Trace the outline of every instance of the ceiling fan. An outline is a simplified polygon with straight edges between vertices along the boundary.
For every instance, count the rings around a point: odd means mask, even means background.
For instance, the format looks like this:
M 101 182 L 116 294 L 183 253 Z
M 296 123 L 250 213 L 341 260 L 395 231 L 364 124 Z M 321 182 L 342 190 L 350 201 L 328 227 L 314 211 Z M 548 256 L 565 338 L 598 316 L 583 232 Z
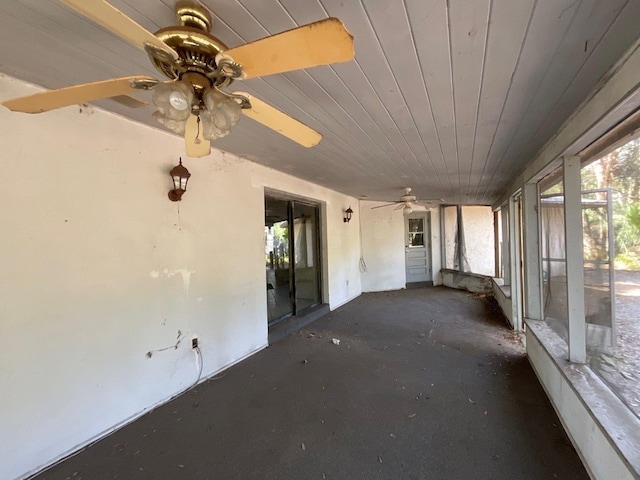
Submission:
M 154 35 L 104 0 L 59 0 L 66 5 L 147 52 L 152 63 L 169 80 L 161 81 L 149 76 L 131 76 L 78 85 L 5 101 L 1 104 L 15 112 L 37 113 L 105 98 L 127 96 L 139 90 L 150 90 L 157 109 L 153 116 L 166 127 L 185 137 L 187 156 L 200 157 L 210 154 L 210 141 L 227 135 L 243 113 L 250 118 L 306 147 L 312 147 L 322 139 L 321 134 L 270 105 L 245 92 L 228 92 L 227 88 L 234 81 L 351 60 L 354 56 L 353 38 L 339 19 L 328 18 L 230 49 L 210 33 L 212 19 L 207 9 L 200 5 L 186 1 L 176 2 L 175 11 L 180 25 L 160 29 Z
M 404 189 L 404 194 L 396 201 L 390 203 L 372 207 L 372 209 L 382 208 L 397 205 L 394 210 L 403 209 L 403 214 L 408 215 L 413 212 L 413 207 L 418 206 L 429 208 L 435 204 L 444 202 L 445 200 L 441 198 L 435 199 L 430 199 L 423 201 L 418 201 L 415 195 L 410 194 L 412 190 L 409 186 Z

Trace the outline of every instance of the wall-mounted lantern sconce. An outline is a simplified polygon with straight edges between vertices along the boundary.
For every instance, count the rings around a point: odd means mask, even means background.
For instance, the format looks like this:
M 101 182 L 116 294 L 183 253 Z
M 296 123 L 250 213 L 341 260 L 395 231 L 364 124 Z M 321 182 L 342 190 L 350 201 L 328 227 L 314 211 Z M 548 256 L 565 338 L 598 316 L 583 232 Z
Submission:
M 185 193 L 187 185 L 188 180 L 191 175 L 187 169 L 183 166 L 180 157 L 180 161 L 178 166 L 176 166 L 170 171 L 170 175 L 172 178 L 174 188 L 168 193 L 169 199 L 172 201 L 181 201 L 181 196 Z
M 344 216 L 343 221 L 346 223 L 350 222 L 350 221 L 352 217 L 353 211 L 350 206 L 349 208 L 344 211 Z

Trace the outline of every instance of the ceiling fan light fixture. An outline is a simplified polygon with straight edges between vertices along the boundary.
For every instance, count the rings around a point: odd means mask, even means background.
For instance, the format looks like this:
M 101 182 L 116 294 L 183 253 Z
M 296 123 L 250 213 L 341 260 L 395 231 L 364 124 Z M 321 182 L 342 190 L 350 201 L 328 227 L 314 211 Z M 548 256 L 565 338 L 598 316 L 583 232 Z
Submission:
M 406 216 L 410 215 L 413 211 L 413 210 L 409 204 L 406 204 L 403 209 L 403 215 Z
M 214 88 L 209 88 L 203 95 L 203 99 L 206 109 L 200 113 L 203 130 L 203 137 L 208 140 L 214 140 L 225 136 L 230 132 L 231 128 L 237 124 L 241 116 L 241 107 L 238 102 L 222 93 Z
M 152 116 L 158 120 L 159 122 L 170 130 L 182 136 L 185 134 L 187 120 L 177 120 L 169 118 L 159 111 L 156 111 Z
M 175 90 L 169 94 L 169 104 L 175 109 L 181 111 L 186 110 L 191 107 L 186 97 L 180 90 Z
M 195 96 L 193 89 L 187 82 L 179 81 L 174 82 L 160 83 L 153 87 L 152 94 L 154 103 L 158 108 L 158 112 L 168 119 L 179 121 L 186 121 L 189 117 L 191 113 L 191 106 L 194 102 Z

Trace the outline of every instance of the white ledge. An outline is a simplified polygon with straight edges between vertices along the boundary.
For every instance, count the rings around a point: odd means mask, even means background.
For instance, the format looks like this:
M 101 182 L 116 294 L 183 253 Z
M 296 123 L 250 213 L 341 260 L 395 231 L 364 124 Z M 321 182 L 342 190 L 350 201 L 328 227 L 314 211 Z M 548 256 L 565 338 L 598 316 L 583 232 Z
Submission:
M 568 361 L 567 344 L 543 321 L 525 319 L 527 330 L 527 350 L 531 363 L 553 404 L 564 426 L 593 478 L 609 478 L 616 479 L 629 478 L 640 479 L 640 420 L 587 365 L 575 364 Z M 563 393 L 563 388 L 549 371 L 545 371 L 544 359 L 540 357 L 536 344 L 540 345 L 570 389 L 579 400 L 587 413 L 586 420 L 592 419 L 593 425 L 585 425 L 580 422 L 580 412 L 569 408 L 570 402 Z M 598 435 L 599 432 L 618 457 L 617 459 L 626 470 L 625 474 L 612 473 L 617 469 L 613 466 L 600 464 L 607 459 L 601 443 L 598 447 L 598 440 L 590 437 Z

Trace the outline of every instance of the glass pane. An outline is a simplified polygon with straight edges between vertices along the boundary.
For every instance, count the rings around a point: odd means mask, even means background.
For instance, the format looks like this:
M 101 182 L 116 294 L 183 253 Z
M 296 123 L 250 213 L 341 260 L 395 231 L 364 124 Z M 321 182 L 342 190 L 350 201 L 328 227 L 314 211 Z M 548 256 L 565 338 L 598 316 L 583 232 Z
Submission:
M 409 236 L 409 247 L 423 247 L 424 245 L 424 233 L 410 233 Z
M 640 138 L 636 137 L 599 158 L 584 164 L 581 171 L 583 195 L 582 209 L 583 213 L 585 288 L 585 303 L 590 366 L 626 404 L 636 415 L 640 416 L 640 314 Z
M 287 201 L 266 197 L 265 202 L 265 245 L 266 279 L 268 320 L 270 324 L 292 314 L 293 310 L 290 295 L 290 280 L 289 237 L 290 233 L 287 218 Z
M 541 239 L 542 263 L 544 312 L 545 319 L 554 330 L 566 341 L 568 337 L 568 319 L 565 232 L 564 199 L 562 192 L 563 173 L 561 169 L 558 169 L 540 182 L 540 188 L 542 192 L 540 196 L 541 222 Z
M 296 314 L 306 308 L 320 303 L 319 274 L 318 222 L 318 207 L 294 202 L 293 212 L 294 222 L 295 277 L 295 288 Z
M 408 220 L 409 224 L 409 232 L 416 232 L 423 233 L 424 231 L 424 219 L 422 218 L 411 218 Z
M 588 344 L 592 346 L 612 350 L 615 336 L 613 329 L 613 307 L 615 302 L 612 298 L 612 286 L 614 274 L 611 259 L 611 248 L 609 236 L 609 208 L 610 190 L 604 189 L 599 191 L 583 192 L 582 199 L 585 300 L 585 314 L 587 322 Z

